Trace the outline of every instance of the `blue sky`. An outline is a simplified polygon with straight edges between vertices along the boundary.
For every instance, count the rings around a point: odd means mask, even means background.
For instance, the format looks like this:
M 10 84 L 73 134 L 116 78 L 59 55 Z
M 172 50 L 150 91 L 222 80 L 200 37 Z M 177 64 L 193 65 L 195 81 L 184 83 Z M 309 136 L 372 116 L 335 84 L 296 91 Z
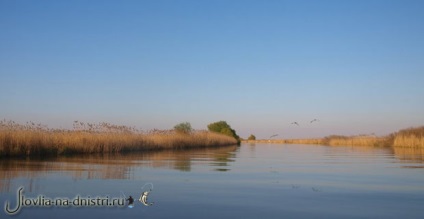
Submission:
M 259 138 L 266 138 L 276 133 L 282 138 L 320 137 L 332 134 L 354 135 L 375 133 L 383 136 L 403 128 L 424 125 L 424 1 L 329 1 L 241 1 L 236 0 L 172 1 L 24 1 L 0 0 L 0 118 L 19 122 L 36 121 L 55 127 L 71 128 L 73 120 L 92 122 L 107 122 L 138 127 L 145 130 L 156 128 L 169 129 L 179 122 L 190 122 L 195 129 L 205 129 L 210 122 L 225 120 L 244 138 L 253 133 Z M 315 118 L 321 120 L 316 123 L 308 123 Z M 296 120 L 301 126 L 290 125 Z

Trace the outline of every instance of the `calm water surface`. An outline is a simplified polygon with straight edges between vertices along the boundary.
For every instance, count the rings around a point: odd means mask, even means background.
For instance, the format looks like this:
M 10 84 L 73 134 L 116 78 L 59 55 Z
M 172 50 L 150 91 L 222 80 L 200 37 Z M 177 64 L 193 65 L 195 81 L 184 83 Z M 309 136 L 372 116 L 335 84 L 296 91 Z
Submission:
M 73 198 L 78 195 L 94 197 L 99 196 L 120 197 L 131 195 L 137 199 L 142 192 L 153 185 L 153 189 L 148 197 L 148 202 L 155 202 L 152 206 L 144 206 L 138 201 L 133 208 L 121 207 L 108 208 L 104 207 L 52 207 L 48 208 L 32 207 L 25 207 L 13 218 L 45 218 L 52 215 L 56 217 L 67 218 L 87 217 L 100 218 L 230 218 L 238 217 L 244 219 L 251 218 L 424 218 L 424 150 L 409 149 L 390 149 L 359 147 L 335 147 L 311 145 L 245 144 L 239 147 L 235 146 L 212 149 L 181 151 L 165 151 L 140 154 L 57 158 L 45 160 L 0 160 L 0 198 L 2 206 L 1 218 L 10 218 L 2 208 L 7 200 L 15 207 L 17 190 L 20 186 L 24 187 L 26 197 L 35 197 L 42 195 L 52 198 L 61 197 Z

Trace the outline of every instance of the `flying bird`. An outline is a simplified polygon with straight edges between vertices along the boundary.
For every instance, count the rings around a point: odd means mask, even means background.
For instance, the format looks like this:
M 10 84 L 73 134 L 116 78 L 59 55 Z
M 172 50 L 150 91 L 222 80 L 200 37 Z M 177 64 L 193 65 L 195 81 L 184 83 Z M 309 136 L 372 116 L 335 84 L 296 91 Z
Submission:
M 290 123 L 298 126 L 300 125 L 296 122 L 295 122 Z
M 314 119 L 309 122 L 311 123 L 320 121 L 318 119 Z
M 269 137 L 272 138 L 278 136 L 278 134 L 275 134 L 271 136 Z

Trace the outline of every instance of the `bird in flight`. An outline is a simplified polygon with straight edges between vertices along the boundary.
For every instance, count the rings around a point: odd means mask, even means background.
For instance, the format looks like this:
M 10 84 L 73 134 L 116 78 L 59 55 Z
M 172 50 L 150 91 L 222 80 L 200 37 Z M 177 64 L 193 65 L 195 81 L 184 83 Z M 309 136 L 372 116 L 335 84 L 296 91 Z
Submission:
M 269 137 L 272 138 L 278 136 L 278 134 L 275 134 L 271 136 Z
M 296 122 L 292 122 L 291 124 L 299 126 L 300 125 Z
M 318 119 L 314 119 L 309 122 L 311 123 L 320 121 Z

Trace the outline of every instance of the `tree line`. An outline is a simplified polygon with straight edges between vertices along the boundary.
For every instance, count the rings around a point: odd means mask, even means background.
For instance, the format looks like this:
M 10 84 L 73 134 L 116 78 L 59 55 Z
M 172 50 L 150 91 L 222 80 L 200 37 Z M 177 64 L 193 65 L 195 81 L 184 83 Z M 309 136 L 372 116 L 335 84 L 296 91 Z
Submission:
M 210 123 L 207 127 L 209 131 L 213 132 L 218 133 L 232 137 L 236 139 L 239 145 L 241 141 L 235 130 L 231 128 L 231 126 L 225 121 L 217 121 L 219 122 Z M 185 134 L 190 134 L 193 130 L 190 123 L 188 122 L 183 122 L 174 126 L 174 130 L 178 133 Z

